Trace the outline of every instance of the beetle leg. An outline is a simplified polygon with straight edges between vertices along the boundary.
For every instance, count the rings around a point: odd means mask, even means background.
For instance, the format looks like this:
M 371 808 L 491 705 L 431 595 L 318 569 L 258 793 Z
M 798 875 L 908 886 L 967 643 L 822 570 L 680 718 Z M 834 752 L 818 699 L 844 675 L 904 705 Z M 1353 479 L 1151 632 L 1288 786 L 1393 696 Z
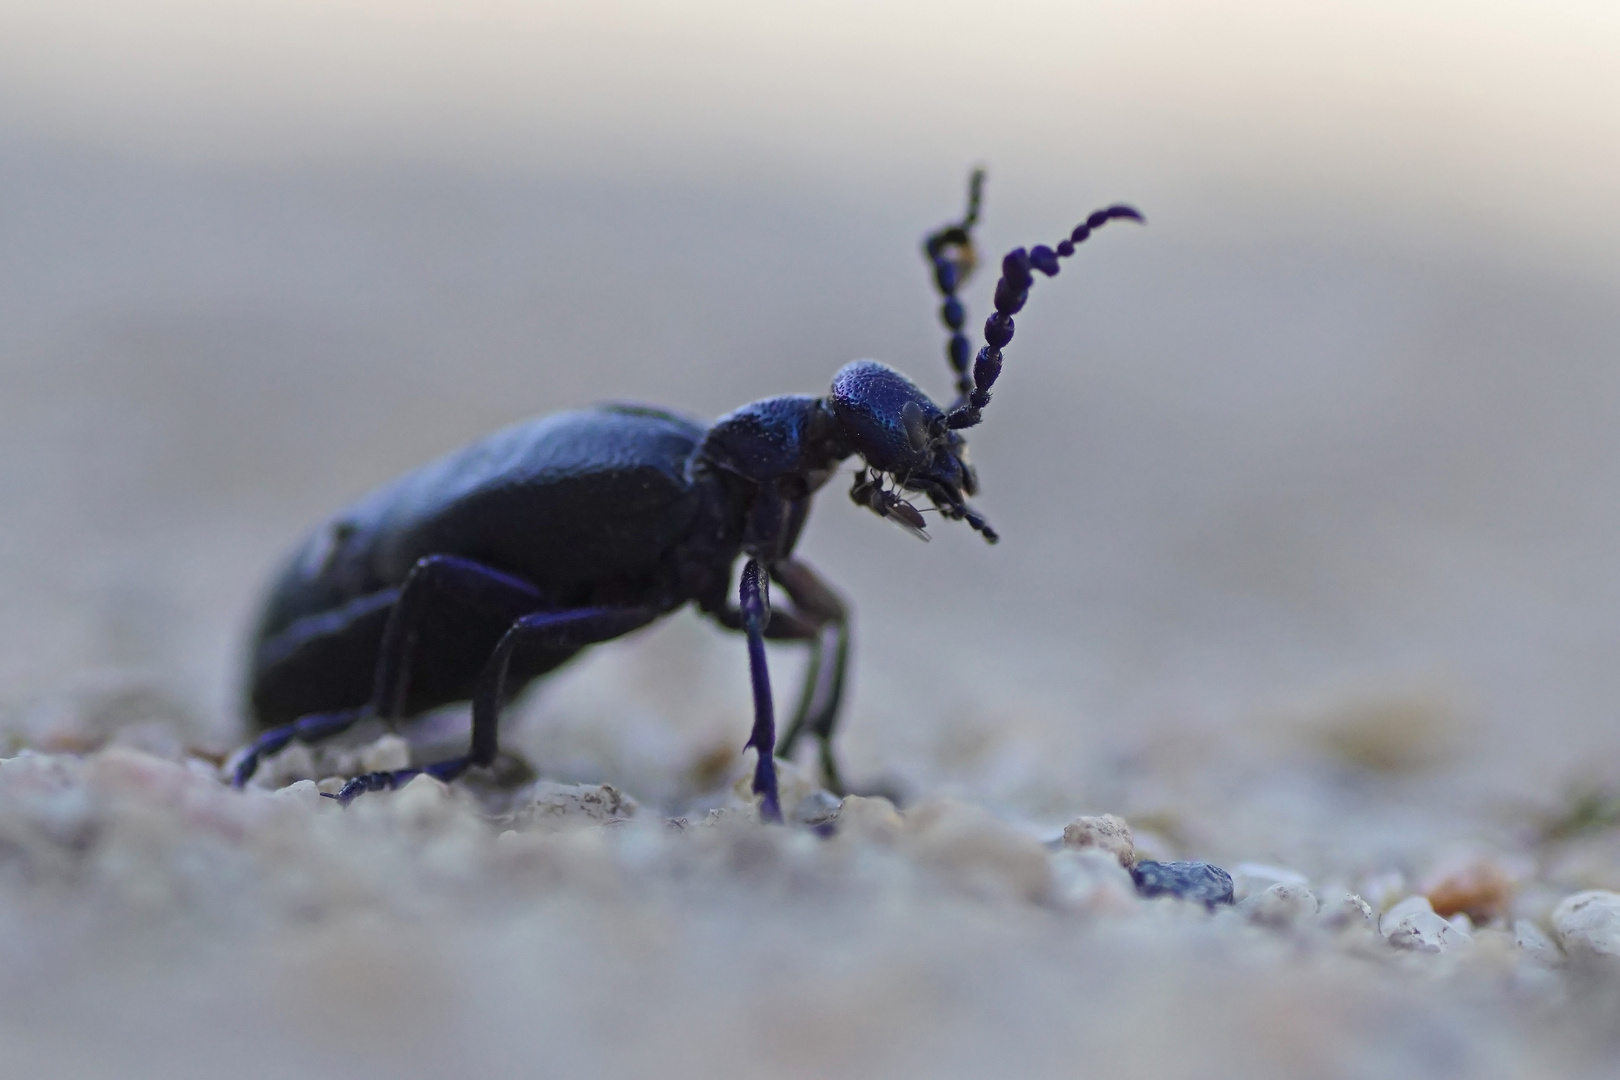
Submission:
M 498 713 L 507 696 L 507 679 L 514 657 L 521 650 L 576 652 L 589 645 L 616 638 L 651 622 L 665 612 L 651 608 L 585 608 L 554 612 L 536 612 L 519 617 L 502 636 L 480 674 L 473 699 L 470 753 L 422 768 L 373 773 L 351 779 L 338 793 L 328 795 L 345 804 L 363 792 L 397 788 L 424 773 L 448 783 L 470 767 L 492 764 L 498 753 Z
M 412 654 L 422 629 L 449 621 L 461 632 L 460 621 L 471 618 L 471 625 L 489 625 L 490 642 L 515 618 L 545 605 L 541 593 L 526 581 L 465 558 L 435 554 L 416 561 L 400 588 L 371 594 L 337 612 L 309 619 L 295 626 L 272 645 L 289 654 L 323 635 L 344 635 L 361 619 L 374 618 L 380 603 L 388 606 L 367 704 L 350 709 L 305 715 L 293 723 L 263 732 L 240 757 L 232 771 L 234 785 L 241 788 L 254 773 L 261 761 L 296 739 L 309 745 L 337 735 L 371 716 L 391 722 L 405 712 L 409 697 Z
M 765 820 L 780 822 L 782 818 L 774 762 L 775 738 L 773 705 L 764 642 L 764 630 L 770 618 L 768 573 L 758 560 L 748 559 L 741 576 L 739 599 L 743 626 L 747 639 L 755 715 L 754 726 L 746 746 L 752 747 L 758 752 L 753 791 L 762 797 L 760 813 Z
M 810 733 L 821 743 L 821 764 L 828 789 L 843 794 L 841 775 L 831 747 L 845 685 L 850 643 L 847 607 L 837 593 L 806 564 L 794 557 L 775 562 L 770 573 L 793 601 L 794 610 L 770 606 L 762 634 L 766 640 L 808 641 L 812 652 L 793 719 L 777 747 L 778 755 L 788 758 L 800 737 Z M 740 609 L 718 605 L 704 609 L 723 627 L 737 631 L 746 630 Z M 827 638 L 833 639 L 829 654 Z
M 848 610 L 842 599 L 810 566 L 796 558 L 780 561 L 773 569 L 773 577 L 782 585 L 800 614 L 815 625 L 810 662 L 795 717 L 780 742 L 779 753 L 788 758 L 802 734 L 812 734 L 820 744 L 820 759 L 825 781 L 831 791 L 842 796 L 844 789 L 831 741 L 838 720 L 848 666 L 850 640 Z M 828 636 L 833 637 L 830 659 L 827 647 Z
M 309 745 L 336 736 L 372 714 L 370 707 L 304 716 L 296 722 L 262 732 L 237 760 L 232 772 L 232 783 L 235 788 L 242 788 L 256 771 L 261 760 L 279 751 L 295 739 Z
M 543 605 L 541 593 L 526 581 L 466 558 L 449 555 L 431 555 L 418 560 L 407 575 L 386 625 L 379 654 L 373 701 L 378 716 L 391 721 L 403 713 L 409 688 L 410 660 L 423 619 L 451 604 L 482 611 L 506 613 L 508 619 Z

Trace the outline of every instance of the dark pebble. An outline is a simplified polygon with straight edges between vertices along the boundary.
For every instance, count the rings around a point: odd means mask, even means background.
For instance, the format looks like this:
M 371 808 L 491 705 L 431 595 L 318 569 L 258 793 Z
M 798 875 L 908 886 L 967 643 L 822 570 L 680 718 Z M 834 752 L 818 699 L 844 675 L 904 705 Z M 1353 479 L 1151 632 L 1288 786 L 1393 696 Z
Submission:
M 1145 897 L 1168 895 L 1188 900 L 1201 902 L 1211 908 L 1219 904 L 1231 904 L 1233 900 L 1233 883 L 1229 874 L 1220 867 L 1199 861 L 1167 862 L 1142 861 L 1131 871 L 1138 893 Z

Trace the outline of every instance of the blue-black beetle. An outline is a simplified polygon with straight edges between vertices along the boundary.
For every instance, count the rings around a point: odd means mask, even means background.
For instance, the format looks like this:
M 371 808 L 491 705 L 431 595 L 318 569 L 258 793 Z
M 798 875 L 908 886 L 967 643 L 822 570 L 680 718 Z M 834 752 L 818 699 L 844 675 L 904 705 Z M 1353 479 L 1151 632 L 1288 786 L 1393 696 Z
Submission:
M 971 363 L 958 287 L 972 271 L 983 172 L 973 173 L 965 217 L 930 235 L 923 246 L 939 288 L 958 400 L 943 410 L 906 376 L 873 360 L 855 361 L 837 372 L 828 396 L 783 395 L 745 405 L 708 427 L 659 409 L 612 405 L 555 415 L 510 427 L 387 485 L 326 522 L 293 554 L 271 590 L 253 637 L 249 707 L 262 734 L 235 759 L 234 783 L 245 784 L 262 758 L 297 740 L 316 743 L 369 716 L 391 721 L 459 700 L 473 703 L 470 752 L 423 768 L 358 776 L 335 796 L 345 803 L 363 791 L 395 787 L 424 771 L 445 781 L 496 758 L 498 710 L 515 692 L 592 644 L 618 637 L 690 603 L 747 637 L 756 718 L 749 741 L 758 756 L 753 783 L 764 818 L 781 819 L 773 753 L 789 754 L 805 733 L 818 738 L 826 783 L 842 790 L 831 746 L 845 677 L 849 637 L 846 605 L 793 551 L 815 493 L 850 455 L 863 459 L 851 495 L 855 502 L 925 538 L 924 519 L 905 493 L 923 495 L 945 518 L 964 521 L 993 543 L 997 534 L 965 500 L 978 487 L 961 431 L 979 422 L 1036 271 L 1051 277 L 1089 232 L 1116 218 L 1143 219 L 1127 205 L 1096 211 L 1057 245 L 1014 250 L 1004 258 L 982 347 Z M 764 640 L 805 640 L 813 656 L 795 717 L 777 744 Z M 737 607 L 728 602 L 733 566 L 745 556 Z M 792 608 L 771 607 L 767 584 L 773 580 L 788 594 Z

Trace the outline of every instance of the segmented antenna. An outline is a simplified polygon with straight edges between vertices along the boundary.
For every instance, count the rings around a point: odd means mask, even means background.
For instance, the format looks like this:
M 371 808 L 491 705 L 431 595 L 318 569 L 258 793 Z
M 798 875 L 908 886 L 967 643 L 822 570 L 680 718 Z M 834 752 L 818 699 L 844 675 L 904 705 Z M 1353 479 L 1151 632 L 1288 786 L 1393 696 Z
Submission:
M 978 221 L 985 171 L 977 167 L 970 176 L 967 208 L 960 222 L 943 226 L 925 239 L 924 252 L 932 265 L 935 283 L 943 298 L 940 316 L 950 334 L 946 349 L 947 358 L 956 377 L 958 397 L 965 401 L 974 388 L 974 382 L 969 372 L 970 342 L 961 331 L 967 312 L 956 295 L 957 290 L 971 275 L 977 264 L 977 256 L 970 233 Z
M 965 375 L 966 340 L 958 332 L 951 341 L 952 363 L 959 373 L 959 392 L 963 399 L 946 415 L 946 427 L 959 430 L 981 423 L 981 410 L 990 402 L 990 389 L 1001 372 L 1002 350 L 1014 336 L 1013 316 L 1024 308 L 1036 269 L 1049 278 L 1059 273 L 1059 259 L 1072 255 L 1077 245 L 1110 220 L 1127 219 L 1145 223 L 1143 216 L 1131 206 L 1117 205 L 1095 211 L 1054 248 L 1039 244 L 1032 249 L 1016 248 L 1002 260 L 1002 272 L 994 294 L 995 311 L 984 323 L 985 344 L 974 359 L 971 381 Z M 978 188 L 975 182 L 966 224 L 977 216 Z M 948 291 L 944 312 L 954 310 L 960 319 L 961 306 Z M 956 363 L 956 340 L 962 340 L 962 364 Z M 936 277 L 942 263 L 936 258 Z M 937 235 L 949 237 L 950 228 Z M 983 174 L 975 172 L 975 181 Z

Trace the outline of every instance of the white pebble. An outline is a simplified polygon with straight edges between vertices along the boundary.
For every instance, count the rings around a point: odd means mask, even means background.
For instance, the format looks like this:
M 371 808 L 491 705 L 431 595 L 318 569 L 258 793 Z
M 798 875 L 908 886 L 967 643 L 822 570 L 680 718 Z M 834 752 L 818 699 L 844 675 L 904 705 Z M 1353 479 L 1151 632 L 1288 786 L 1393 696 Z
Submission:
M 1413 951 L 1438 952 L 1472 941 L 1471 935 L 1455 924 L 1446 920 L 1435 913 L 1427 897 L 1418 894 L 1401 901 L 1385 912 L 1380 920 L 1380 932 L 1392 946 Z
M 871 797 L 847 796 L 842 800 L 836 819 L 838 836 L 885 844 L 896 842 L 904 828 L 904 820 L 890 801 L 880 796 Z
M 1345 892 L 1324 895 L 1318 914 L 1318 922 L 1329 930 L 1359 930 L 1371 927 L 1375 921 L 1374 913 L 1370 905 L 1358 895 Z
M 838 815 L 841 807 L 841 802 L 838 797 L 823 789 L 817 789 L 812 791 L 799 801 L 792 814 L 793 820 L 800 824 L 817 825 L 830 821 Z
M 410 766 L 410 744 L 402 737 L 392 734 L 385 734 L 360 750 L 360 772 L 393 772 L 403 770 Z
M 1371 875 L 1362 881 L 1358 893 L 1376 911 L 1383 911 L 1407 894 L 1404 875 L 1399 870 L 1390 870 L 1385 872 Z
M 1058 905 L 1075 911 L 1108 912 L 1123 912 L 1135 906 L 1137 899 L 1135 885 L 1128 872 L 1115 855 L 1098 847 L 1059 850 L 1050 859 L 1053 876 L 1052 898 Z
M 1558 905 L 1552 916 L 1553 929 L 1565 951 L 1572 954 L 1620 955 L 1620 894 L 1605 890 L 1589 890 L 1569 896 Z
M 1273 885 L 1282 884 L 1308 886 L 1307 876 L 1291 870 L 1271 865 L 1250 862 L 1236 864 L 1230 871 L 1233 881 L 1235 900 L 1239 902 L 1264 892 Z
M 571 785 L 543 781 L 535 784 L 530 802 L 516 811 L 514 825 L 518 828 L 553 828 L 565 825 L 599 823 L 633 817 L 638 809 L 637 802 L 611 785 Z
M 1319 905 L 1317 897 L 1302 884 L 1279 882 L 1244 900 L 1238 906 L 1238 910 L 1253 923 L 1277 929 L 1287 929 L 1318 913 Z
M 1514 924 L 1514 945 L 1527 958 L 1546 965 L 1557 964 L 1562 958 L 1558 948 L 1548 936 L 1531 921 L 1519 918 Z
M 320 790 L 314 781 L 307 779 L 303 779 L 288 785 L 273 792 L 272 797 L 313 807 L 317 806 L 322 800 Z
M 435 826 L 452 818 L 460 812 L 448 785 L 427 774 L 418 774 L 386 802 L 396 820 L 418 828 Z

